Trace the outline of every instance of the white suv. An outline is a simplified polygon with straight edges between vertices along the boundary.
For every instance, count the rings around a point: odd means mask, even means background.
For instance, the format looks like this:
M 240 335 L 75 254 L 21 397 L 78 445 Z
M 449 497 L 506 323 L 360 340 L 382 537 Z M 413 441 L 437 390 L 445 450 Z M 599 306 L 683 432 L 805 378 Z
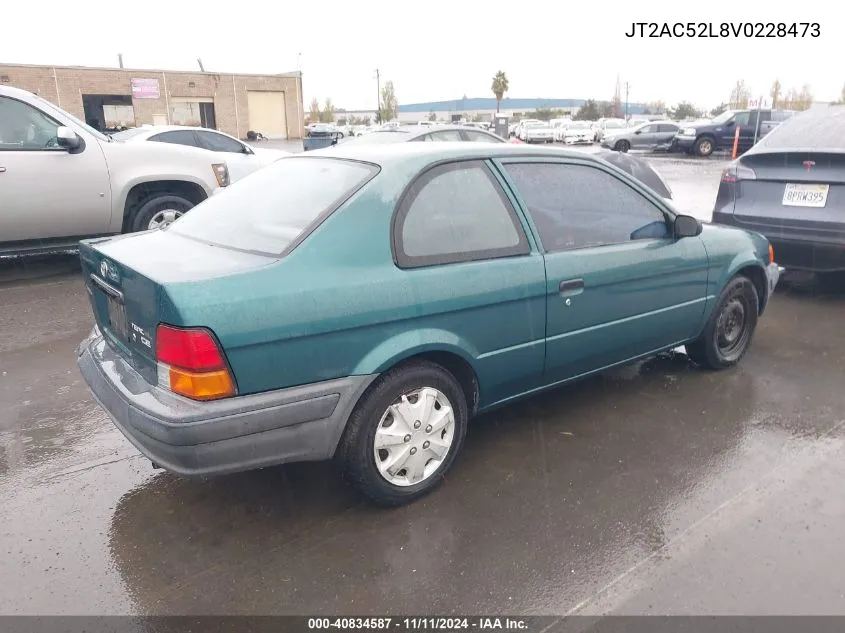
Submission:
M 80 238 L 151 229 L 166 225 L 229 183 L 228 167 L 218 154 L 202 149 L 164 143 L 122 143 L 99 132 L 35 94 L 14 88 L 0 86 L 0 254 L 30 254 L 74 248 Z

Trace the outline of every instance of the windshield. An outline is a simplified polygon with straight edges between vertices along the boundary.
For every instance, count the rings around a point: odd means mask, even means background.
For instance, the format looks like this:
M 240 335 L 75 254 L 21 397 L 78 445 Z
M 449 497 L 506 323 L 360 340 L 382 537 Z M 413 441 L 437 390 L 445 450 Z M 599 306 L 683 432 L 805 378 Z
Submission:
M 725 123 L 734 117 L 735 113 L 734 111 L 728 110 L 719 115 L 713 119 L 712 118 L 712 122 L 716 124 L 720 124 Z
M 605 128 L 621 128 L 625 127 L 625 123 L 624 121 L 616 120 L 605 121 Z
M 293 157 L 283 158 L 239 181 L 199 205 L 173 223 L 167 230 L 215 245 L 274 256 L 278 256 L 305 231 L 378 172 L 376 165 L 322 157 Z
M 146 128 L 133 128 L 111 134 L 112 139 L 119 141 L 125 141 L 142 133 L 146 131 Z
M 534 128 L 545 127 L 545 124 L 544 124 L 540 122 L 529 122 L 531 123 L 527 123 L 523 126 L 526 128 Z
M 574 122 L 570 123 L 567 127 L 570 129 L 586 129 L 590 127 L 590 123 L 588 122 L 578 121 L 580 122 Z
M 67 118 L 80 127 L 100 140 L 109 142 L 110 138 L 72 115 L 68 112 L 63 110 L 59 110 L 63 116 Z M 37 95 L 32 95 L 35 99 L 53 108 L 57 108 L 53 104 Z

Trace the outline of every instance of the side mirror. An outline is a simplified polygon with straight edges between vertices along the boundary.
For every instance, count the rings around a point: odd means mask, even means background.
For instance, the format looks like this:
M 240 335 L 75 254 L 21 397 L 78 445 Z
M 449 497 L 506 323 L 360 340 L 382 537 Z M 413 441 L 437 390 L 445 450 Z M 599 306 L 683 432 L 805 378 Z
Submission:
M 641 134 L 642 132 L 642 130 L 636 130 L 635 133 L 637 135 Z
M 58 146 L 71 150 L 77 149 L 81 144 L 81 140 L 79 136 L 69 128 L 65 126 L 58 126 L 56 133 L 56 142 Z
M 726 126 L 724 127 L 729 127 L 733 126 L 735 122 L 734 120 L 730 120 L 724 124 Z
M 703 229 L 702 223 L 697 219 L 691 216 L 685 215 L 676 215 L 674 222 L 674 235 L 676 239 L 679 239 L 687 237 L 694 237 L 700 235 Z

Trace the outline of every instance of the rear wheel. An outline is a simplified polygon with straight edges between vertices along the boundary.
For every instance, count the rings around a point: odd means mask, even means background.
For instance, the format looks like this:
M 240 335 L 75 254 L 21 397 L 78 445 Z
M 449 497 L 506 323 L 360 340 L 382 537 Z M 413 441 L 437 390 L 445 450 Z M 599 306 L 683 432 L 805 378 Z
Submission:
M 737 276 L 729 282 L 719 297 L 716 306 L 701 335 L 696 341 L 686 345 L 687 354 L 695 363 L 710 369 L 723 369 L 737 364 L 749 347 L 756 327 L 759 311 L 759 297 L 751 280 L 744 276 Z
M 162 193 L 154 194 L 148 198 L 137 208 L 132 217 L 130 227 L 133 232 L 161 228 L 170 224 L 193 207 L 194 203 L 180 196 Z
M 379 378 L 359 402 L 350 418 L 339 450 L 345 473 L 360 491 L 376 503 L 387 506 L 401 505 L 425 495 L 441 483 L 461 448 L 465 436 L 468 416 L 466 399 L 456 379 L 439 365 L 424 360 L 395 368 Z
M 697 140 L 694 146 L 694 153 L 699 156 L 704 157 L 710 156 L 713 153 L 715 146 L 713 139 L 709 137 L 702 137 Z
M 630 143 L 626 140 L 620 140 L 615 144 L 614 149 L 622 153 L 626 153 L 631 148 Z

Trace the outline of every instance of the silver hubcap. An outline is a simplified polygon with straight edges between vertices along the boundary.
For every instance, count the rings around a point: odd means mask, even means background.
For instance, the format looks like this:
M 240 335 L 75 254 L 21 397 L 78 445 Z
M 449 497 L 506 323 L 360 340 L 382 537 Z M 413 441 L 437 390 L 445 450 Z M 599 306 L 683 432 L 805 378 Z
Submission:
M 155 229 L 162 228 L 170 224 L 180 217 L 184 212 L 172 209 L 164 209 L 154 214 L 148 225 L 148 229 Z
M 377 468 L 382 477 L 391 484 L 404 487 L 419 484 L 432 476 L 440 468 L 448 454 L 454 438 L 455 423 L 453 410 L 449 401 L 443 393 L 433 388 L 426 387 L 403 395 L 382 415 L 374 436 L 374 457 Z

